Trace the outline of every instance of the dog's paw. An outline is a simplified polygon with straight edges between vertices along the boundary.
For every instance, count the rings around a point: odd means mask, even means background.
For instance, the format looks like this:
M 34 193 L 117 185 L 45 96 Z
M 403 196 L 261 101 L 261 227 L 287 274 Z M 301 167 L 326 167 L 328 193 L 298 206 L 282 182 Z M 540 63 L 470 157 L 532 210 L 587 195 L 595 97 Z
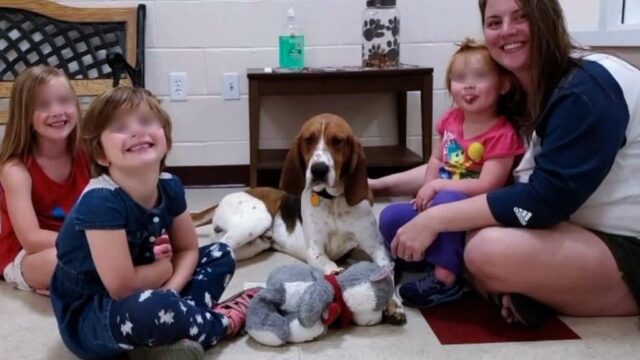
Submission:
M 407 320 L 406 314 L 404 308 L 398 300 L 394 296 L 389 302 L 386 307 L 383 311 L 383 322 L 388 324 L 400 326 L 406 324 Z
M 345 271 L 345 268 L 341 267 L 337 267 L 333 268 L 329 268 L 325 269 L 325 275 L 338 275 Z
M 337 275 L 343 272 L 344 272 L 345 268 L 341 267 L 340 267 L 336 264 L 332 262 L 328 262 L 322 266 L 324 274 L 327 275 Z

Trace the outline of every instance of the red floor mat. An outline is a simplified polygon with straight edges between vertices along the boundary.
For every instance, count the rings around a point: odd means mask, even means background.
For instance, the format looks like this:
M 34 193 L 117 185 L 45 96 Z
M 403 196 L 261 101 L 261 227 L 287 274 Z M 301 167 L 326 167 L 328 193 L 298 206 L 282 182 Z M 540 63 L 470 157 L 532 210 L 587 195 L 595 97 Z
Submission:
M 485 343 L 525 341 L 562 340 L 580 339 L 581 338 L 563 322 L 555 316 L 544 323 L 539 329 L 528 329 L 507 324 L 501 316 L 497 306 L 484 299 L 476 292 L 469 292 L 461 299 L 454 303 L 439 305 L 433 308 L 423 309 L 422 314 L 442 345 L 457 344 Z

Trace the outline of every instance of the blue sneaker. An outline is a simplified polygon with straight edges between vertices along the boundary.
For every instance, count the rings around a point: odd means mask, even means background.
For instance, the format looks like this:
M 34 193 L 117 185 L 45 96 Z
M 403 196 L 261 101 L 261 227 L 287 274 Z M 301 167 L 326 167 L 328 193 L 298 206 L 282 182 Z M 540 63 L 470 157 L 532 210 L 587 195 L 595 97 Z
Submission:
M 430 272 L 427 276 L 419 280 L 405 283 L 399 289 L 399 294 L 402 299 L 404 304 L 411 307 L 421 308 L 425 308 L 444 303 L 451 302 L 460 298 L 464 292 L 464 288 L 462 281 L 458 280 L 452 285 L 448 287 L 436 278 L 434 273 Z
M 435 266 L 431 263 L 424 261 L 408 262 L 399 258 L 394 259 L 396 271 L 415 273 L 426 272 L 432 272 Z

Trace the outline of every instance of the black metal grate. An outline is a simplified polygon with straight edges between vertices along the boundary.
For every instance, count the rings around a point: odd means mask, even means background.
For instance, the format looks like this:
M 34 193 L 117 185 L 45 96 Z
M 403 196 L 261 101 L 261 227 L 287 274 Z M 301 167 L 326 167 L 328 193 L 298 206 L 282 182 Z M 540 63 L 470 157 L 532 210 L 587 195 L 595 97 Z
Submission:
M 120 53 L 126 57 L 126 39 L 125 22 L 89 23 L 75 23 L 53 19 L 48 17 L 25 10 L 0 7 L 0 81 L 14 81 L 18 74 L 30 66 L 46 64 L 62 69 L 70 79 L 79 80 L 113 78 L 113 71 L 107 62 L 109 55 Z

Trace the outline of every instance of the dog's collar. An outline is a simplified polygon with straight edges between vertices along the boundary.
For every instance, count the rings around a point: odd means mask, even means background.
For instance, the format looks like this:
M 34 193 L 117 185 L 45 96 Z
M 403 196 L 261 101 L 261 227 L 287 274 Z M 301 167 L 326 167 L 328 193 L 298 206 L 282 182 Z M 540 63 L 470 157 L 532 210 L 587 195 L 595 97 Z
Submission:
M 326 188 L 319 192 L 313 191 L 311 191 L 315 194 L 323 198 L 330 200 L 332 200 L 336 198 L 336 196 L 330 194 L 326 189 Z
M 335 275 L 325 275 L 324 278 L 332 287 L 334 291 L 334 295 L 333 302 L 328 305 L 326 311 L 327 316 L 321 321 L 326 325 L 331 325 L 336 323 L 340 328 L 348 326 L 351 322 L 353 317 L 353 313 L 347 306 L 343 297 L 343 291 L 339 284 Z M 337 320 L 341 320 L 338 324 Z

